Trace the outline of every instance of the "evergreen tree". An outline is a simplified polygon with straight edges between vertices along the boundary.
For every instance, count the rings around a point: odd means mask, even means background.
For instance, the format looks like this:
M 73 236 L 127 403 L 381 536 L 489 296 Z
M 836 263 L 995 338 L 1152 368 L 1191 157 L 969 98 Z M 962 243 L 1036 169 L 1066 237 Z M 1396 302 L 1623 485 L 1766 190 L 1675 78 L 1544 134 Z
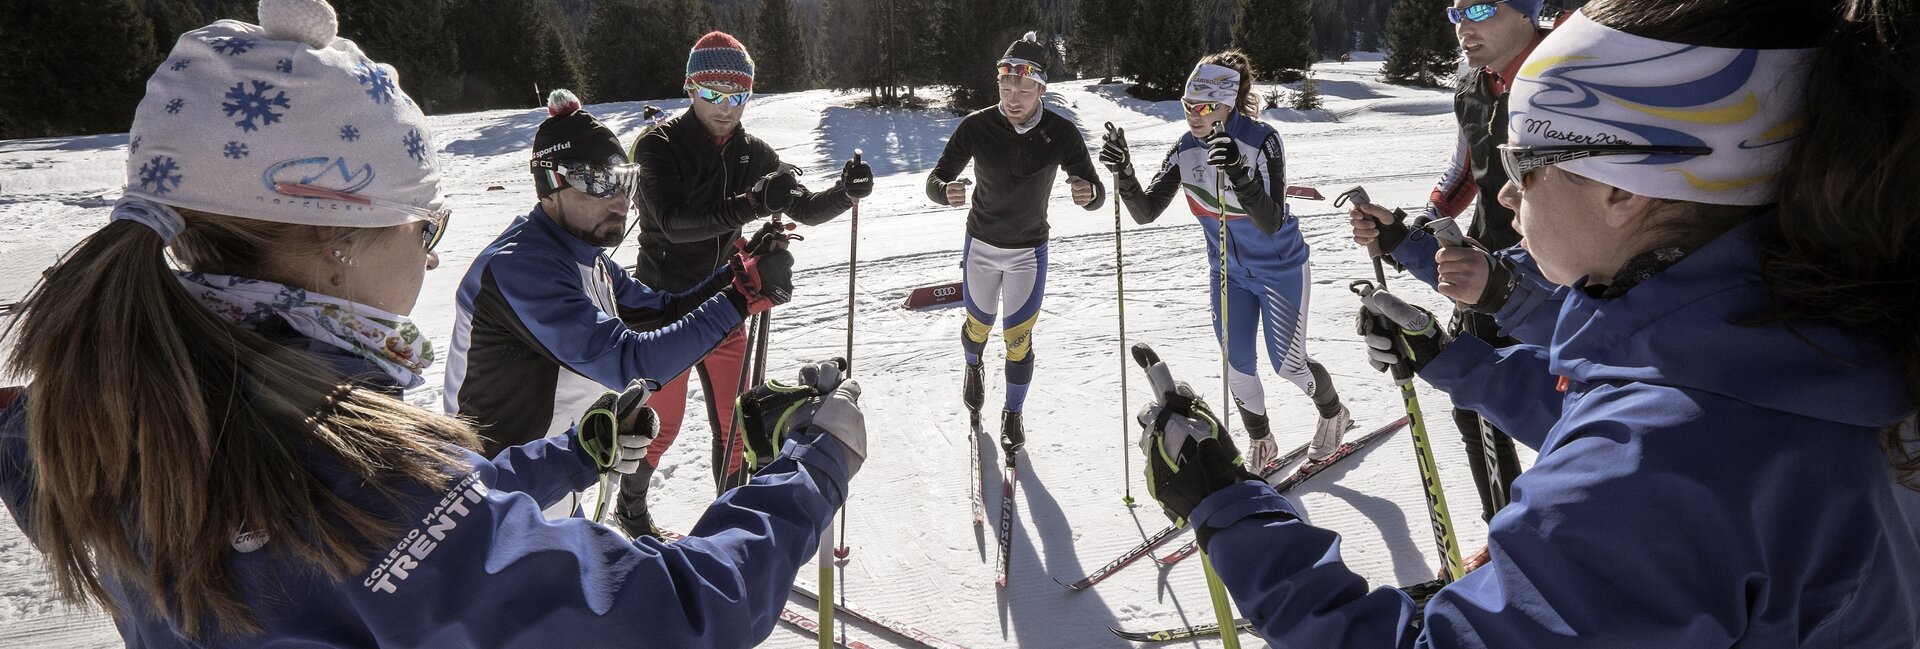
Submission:
M 537 105 L 544 101 L 546 92 L 556 88 L 570 88 L 583 97 L 590 97 L 587 80 L 558 6 L 550 0 L 463 0 L 456 9 L 461 18 L 461 29 L 455 30 L 459 69 L 463 71 L 460 104 L 468 110 Z
M 1383 66 L 1383 75 L 1388 82 L 1432 87 L 1437 86 L 1454 71 L 1459 56 L 1452 26 L 1446 19 L 1443 8 L 1434 3 L 1420 0 L 1398 0 L 1389 15 L 1387 36 L 1390 52 Z
M 874 96 L 878 96 L 878 88 L 882 83 L 881 72 L 874 63 L 881 59 L 880 40 L 877 36 L 883 33 L 875 9 L 884 9 L 879 0 L 825 0 L 815 69 L 822 86 L 844 90 L 867 90 Z
M 1037 30 L 1038 17 L 1036 9 L 1029 0 L 944 0 L 935 10 L 938 38 L 932 82 L 952 87 L 955 107 L 965 111 L 990 105 L 997 101 L 997 87 L 993 68 L 1008 46 L 1026 32 Z
M 1137 97 L 1150 100 L 1172 99 L 1178 96 L 1188 74 L 1204 52 L 1203 36 L 1197 13 L 1197 0 L 1139 0 L 1135 6 L 1131 37 L 1122 56 L 1123 74 L 1133 77 L 1137 84 L 1128 90 Z
M 1302 71 L 1309 68 L 1314 59 L 1310 45 L 1307 0 L 1240 0 L 1233 33 L 1233 45 L 1248 55 L 1258 78 L 1290 83 L 1302 77 Z
M 1333 58 L 1351 51 L 1354 39 L 1353 25 L 1349 19 L 1346 4 L 1343 0 L 1313 0 L 1311 10 L 1314 38 L 1313 51 L 1320 57 Z
M 339 33 L 353 40 L 372 59 L 392 65 L 398 73 L 401 85 L 423 110 L 430 113 L 453 105 L 459 98 L 459 54 L 446 16 L 447 6 L 440 2 L 395 3 L 390 0 L 330 0 L 340 20 Z
M 657 58 L 661 48 L 651 47 L 643 36 L 653 19 L 637 0 L 601 0 L 589 17 L 585 41 L 594 45 L 584 53 L 589 78 L 596 95 L 592 100 L 600 102 L 634 101 L 672 97 L 661 93 L 658 83 L 650 85 L 638 71 L 674 64 Z
M 1293 95 L 1290 107 L 1298 111 L 1307 111 L 1324 108 L 1324 103 L 1317 86 L 1317 81 L 1309 74 L 1304 76 L 1299 89 Z
M 169 52 L 181 34 L 201 27 L 213 21 L 204 7 L 195 0 L 146 0 L 141 6 L 143 12 L 153 24 L 156 50 L 161 53 Z
M 1130 19 L 1136 3 L 1131 0 L 1077 0 L 1074 10 L 1074 24 L 1068 39 L 1069 62 L 1085 76 L 1099 76 L 1109 80 L 1118 75 L 1122 54 L 1129 39 Z
M 135 108 L 144 95 L 145 81 L 159 64 L 162 54 L 156 46 L 153 23 L 129 0 L 103 0 L 89 4 L 84 11 L 51 3 L 14 0 L 0 14 L 6 21 L 1 77 L 7 90 L 0 106 L 2 137 L 36 137 L 128 131 Z
M 796 18 L 794 0 L 762 0 L 750 47 L 757 68 L 755 84 L 757 90 L 781 92 L 812 88 L 811 70 L 802 38 L 802 29 Z

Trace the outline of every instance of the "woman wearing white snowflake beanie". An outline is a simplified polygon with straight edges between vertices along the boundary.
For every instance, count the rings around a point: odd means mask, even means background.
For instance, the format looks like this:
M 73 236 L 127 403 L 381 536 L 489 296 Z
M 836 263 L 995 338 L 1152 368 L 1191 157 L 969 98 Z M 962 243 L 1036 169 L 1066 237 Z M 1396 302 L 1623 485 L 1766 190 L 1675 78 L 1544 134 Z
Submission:
M 813 553 L 814 533 L 836 510 L 865 449 L 856 388 L 828 364 L 803 372 L 802 382 L 827 395 L 800 408 L 786 453 L 750 484 L 723 496 L 690 539 L 670 547 L 648 540 L 639 544 L 583 519 L 545 523 L 539 509 L 607 474 L 636 469 L 652 436 L 643 386 L 603 397 L 578 430 L 483 457 L 470 424 L 399 401 L 435 354 L 409 318 L 446 218 L 431 132 L 394 72 L 336 34 L 337 19 L 324 0 L 263 0 L 259 25 L 224 20 L 183 35 L 149 82 L 130 135 L 127 190 L 108 223 L 50 270 L 6 335 L 18 337 L 7 371 L 34 380 L 28 389 L 0 389 L 0 499 L 45 556 L 55 585 L 67 600 L 106 607 L 129 646 L 591 646 L 645 624 L 658 646 L 747 646 L 768 635 L 800 564 Z

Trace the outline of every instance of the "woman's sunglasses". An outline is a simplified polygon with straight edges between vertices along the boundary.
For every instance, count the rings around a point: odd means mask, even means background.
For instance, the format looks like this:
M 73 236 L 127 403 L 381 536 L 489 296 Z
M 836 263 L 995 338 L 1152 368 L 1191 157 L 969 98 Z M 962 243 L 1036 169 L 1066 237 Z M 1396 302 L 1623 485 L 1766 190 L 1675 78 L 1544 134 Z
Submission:
M 1712 153 L 1711 147 L 1693 146 L 1620 145 L 1522 146 L 1509 144 L 1498 146 L 1505 174 L 1523 192 L 1526 188 L 1526 178 L 1533 171 L 1549 166 L 1590 157 L 1621 155 L 1638 155 L 1645 156 L 1668 155 L 1702 156 Z
M 401 213 L 424 222 L 422 237 L 423 248 L 430 253 L 443 238 L 452 208 L 442 208 L 438 210 L 427 210 L 422 208 L 304 184 L 280 182 L 273 185 L 274 191 L 282 196 L 340 201 L 347 203 L 379 208 Z
M 1224 109 L 1224 104 L 1220 102 L 1206 101 L 1196 102 L 1182 99 L 1182 102 L 1185 109 L 1188 114 L 1200 117 L 1209 116 Z

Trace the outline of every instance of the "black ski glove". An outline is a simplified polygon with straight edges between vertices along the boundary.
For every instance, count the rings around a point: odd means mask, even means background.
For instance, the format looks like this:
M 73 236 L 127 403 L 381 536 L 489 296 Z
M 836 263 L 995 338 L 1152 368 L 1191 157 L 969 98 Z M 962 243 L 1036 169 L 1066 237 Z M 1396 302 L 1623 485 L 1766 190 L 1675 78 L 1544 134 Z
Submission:
M 872 193 L 873 187 L 873 174 L 869 165 L 861 159 L 861 155 L 857 154 L 843 166 L 841 181 L 848 196 L 854 199 L 864 199 Z
M 850 471 L 857 472 L 864 460 L 866 449 L 864 417 L 857 407 L 860 389 L 856 382 L 843 379 L 844 360 L 835 359 L 805 365 L 800 369 L 797 382 L 790 384 L 769 380 L 737 398 L 734 427 L 741 432 L 745 444 L 747 465 L 750 472 L 757 472 L 775 459 L 789 434 L 814 426 L 823 434 L 830 435 L 847 450 Z
M 645 459 L 648 447 L 658 434 L 659 424 L 655 412 L 645 405 L 652 391 L 658 388 L 658 384 L 646 379 L 632 381 L 623 392 L 606 391 L 580 418 L 575 431 L 583 449 L 594 462 L 600 473 L 614 472 L 624 475 L 634 473 Z
M 1205 404 L 1185 382 L 1174 381 L 1166 365 L 1160 362 L 1145 345 L 1135 345 L 1135 357 L 1145 365 L 1157 400 L 1144 408 L 1137 418 L 1144 430 L 1138 446 L 1146 456 L 1145 469 L 1150 494 L 1161 504 L 1164 513 L 1177 525 L 1184 525 L 1198 504 L 1215 492 L 1242 481 L 1260 479 L 1244 468 L 1240 452 Z
M 1109 125 L 1109 129 L 1103 137 L 1103 143 L 1099 157 L 1101 164 L 1120 177 L 1130 177 L 1134 175 L 1128 144 L 1123 129 Z
M 1224 171 L 1237 187 L 1249 178 L 1249 172 L 1245 165 L 1245 161 L 1240 151 L 1238 142 L 1222 129 L 1208 136 L 1205 141 L 1208 147 L 1208 164 Z
M 757 211 L 762 215 L 781 213 L 793 205 L 796 199 L 804 193 L 796 176 L 789 170 L 783 169 L 768 174 L 755 182 L 748 193 Z
M 1428 310 L 1407 303 L 1385 291 L 1375 291 L 1363 297 L 1363 306 L 1357 319 L 1356 328 L 1368 345 L 1369 363 L 1377 370 L 1385 372 L 1398 367 L 1415 374 L 1441 352 L 1451 340 Z
M 746 302 L 746 315 L 753 315 L 767 310 L 774 306 L 787 303 L 792 297 L 792 270 L 794 259 L 791 253 L 783 248 L 761 255 L 750 255 L 745 252 L 737 252 L 729 263 L 733 271 L 734 279 L 733 288 Z

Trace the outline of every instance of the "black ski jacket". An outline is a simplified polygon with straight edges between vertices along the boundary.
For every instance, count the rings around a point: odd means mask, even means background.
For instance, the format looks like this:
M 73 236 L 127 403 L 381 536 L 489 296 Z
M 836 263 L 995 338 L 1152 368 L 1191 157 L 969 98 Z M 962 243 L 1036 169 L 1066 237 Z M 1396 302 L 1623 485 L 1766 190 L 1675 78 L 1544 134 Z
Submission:
M 1084 208 L 1091 212 L 1103 207 L 1107 192 L 1089 155 L 1084 136 L 1074 123 L 1043 107 L 1039 124 L 1022 135 L 996 107 L 988 107 L 964 117 L 949 139 L 938 162 L 926 181 L 927 196 L 936 203 L 946 205 L 946 186 L 957 178 L 970 160 L 976 162 L 967 228 L 970 237 L 1000 248 L 1034 248 L 1048 241 L 1047 204 L 1058 169 L 1093 184 L 1095 198 Z
M 737 127 L 724 144 L 718 144 L 690 110 L 658 126 L 633 144 L 633 157 L 641 169 L 635 210 L 639 248 L 635 278 L 654 289 L 678 293 L 700 284 L 730 257 L 743 225 L 766 214 L 758 211 L 745 194 L 758 179 L 778 169 L 782 163 L 774 148 Z M 805 192 L 783 214 L 806 225 L 822 224 L 850 208 L 853 202 L 839 182 L 825 192 Z

